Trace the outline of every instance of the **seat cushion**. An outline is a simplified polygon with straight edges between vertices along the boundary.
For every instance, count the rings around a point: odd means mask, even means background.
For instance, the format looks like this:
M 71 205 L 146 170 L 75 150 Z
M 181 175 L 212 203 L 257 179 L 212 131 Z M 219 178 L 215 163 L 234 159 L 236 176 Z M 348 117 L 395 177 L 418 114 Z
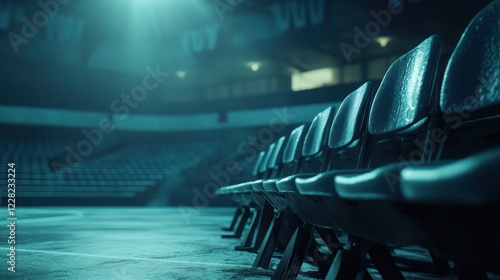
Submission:
M 216 191 L 217 196 L 218 195 L 224 195 L 228 194 L 229 190 L 229 187 L 231 186 L 225 186 L 220 188 Z
M 277 186 L 276 185 L 276 181 L 277 183 L 278 179 L 269 179 L 263 182 L 263 187 L 264 191 L 269 192 L 278 192 Z
M 405 207 L 401 207 L 402 197 L 400 193 L 400 171 L 402 167 L 401 163 L 395 163 L 358 174 L 341 174 L 334 178 L 334 188 L 338 198 L 330 196 L 330 206 L 329 212 L 341 228 L 350 233 L 376 242 L 401 246 L 418 244 L 427 240 L 427 232 L 413 215 L 409 214 Z
M 263 183 L 266 181 L 260 179 L 258 180 L 252 181 L 250 185 L 252 187 L 252 191 L 255 192 L 260 192 L 264 191 Z
M 353 174 L 339 175 L 335 177 L 335 189 L 338 195 L 343 199 L 360 201 L 365 200 L 392 201 L 401 201 L 400 184 L 400 172 L 403 167 L 401 163 L 396 163 L 377 168 L 371 171 L 359 174 Z
M 298 192 L 298 191 L 295 185 L 295 180 L 298 178 L 305 178 L 312 177 L 316 175 L 315 173 L 303 173 L 301 174 L 296 174 L 288 176 L 276 182 L 276 186 L 279 192 Z
M 262 183 L 262 180 L 256 180 L 256 181 L 252 181 L 239 184 L 235 186 L 235 188 L 234 192 L 242 193 L 246 193 L 253 192 L 253 191 L 252 185 L 259 182 L 258 181 L 261 181 Z
M 403 169 L 401 175 L 402 180 L 401 191 L 405 200 L 410 202 L 417 203 L 447 205 L 472 206 L 478 207 L 494 205 L 500 201 L 500 189 L 497 184 L 500 180 L 500 174 L 498 168 L 500 165 L 500 148 L 496 148 L 450 163 L 446 163 L 434 165 L 415 167 L 408 167 Z
M 334 178 L 339 175 L 346 174 L 357 174 L 363 172 L 359 170 L 333 170 L 327 172 L 321 173 L 311 177 L 302 177 L 296 178 L 295 183 L 297 189 L 299 193 L 303 195 L 314 196 L 324 196 L 335 195 L 334 182 Z

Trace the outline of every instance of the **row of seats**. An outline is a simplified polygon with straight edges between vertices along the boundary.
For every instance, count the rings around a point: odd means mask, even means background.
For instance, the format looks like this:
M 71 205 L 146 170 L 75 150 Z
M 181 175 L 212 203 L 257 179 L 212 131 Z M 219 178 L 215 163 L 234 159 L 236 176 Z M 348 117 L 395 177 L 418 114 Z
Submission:
M 62 180 L 51 169 L 51 159 L 65 151 L 66 146 L 74 147 L 72 143 L 55 140 L 54 141 L 34 139 L 9 140 L 5 139 L 0 141 L 0 158 L 2 162 L 14 162 L 16 166 L 16 195 L 19 199 L 19 205 L 92 205 L 96 204 L 113 205 L 118 204 L 133 205 L 147 203 L 162 185 L 167 177 L 177 176 L 181 171 L 191 168 L 215 150 L 220 144 L 215 141 L 172 143 L 128 143 L 120 144 L 111 152 L 86 160 L 75 166 L 67 166 L 72 169 L 64 173 Z M 7 174 L 6 170 L 0 174 L 0 179 L 7 181 Z M 6 196 L 7 191 L 4 187 L 1 193 Z
M 301 125 L 260 153 L 253 171 L 258 180 L 220 188 L 217 194 L 230 196 L 240 205 L 228 229 L 235 232 L 224 237 L 241 237 L 249 223 L 243 243 L 235 249 L 258 253 L 253 266 L 270 269 L 270 259 L 278 254 L 281 258 L 272 279 L 295 279 L 304 260 L 312 261 L 318 268 L 319 275 L 328 279 L 370 279 L 366 263 L 372 263 L 384 279 L 404 279 L 391 254 L 392 248 L 417 244 L 428 249 L 434 262 L 433 273 L 447 275 L 453 279 L 487 279 L 487 273 L 500 273 L 500 217 L 500 194 L 498 170 L 500 159 L 500 1 L 494 1 L 482 10 L 469 24 L 448 61 L 441 87 L 437 87 L 438 68 L 442 46 L 440 36 L 433 35 L 391 64 L 379 86 L 369 81 L 347 96 L 337 109 L 330 107 L 319 113 L 308 126 Z M 339 231 L 348 235 L 347 241 L 339 242 Z M 325 244 L 329 250 L 318 255 L 320 244 Z

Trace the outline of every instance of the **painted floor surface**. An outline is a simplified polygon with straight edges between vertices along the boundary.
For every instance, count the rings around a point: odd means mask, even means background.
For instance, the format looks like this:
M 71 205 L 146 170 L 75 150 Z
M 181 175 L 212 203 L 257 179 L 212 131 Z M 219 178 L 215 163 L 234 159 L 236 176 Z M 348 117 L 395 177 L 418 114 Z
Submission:
M 15 247 L 15 273 L 8 271 L 9 246 L 7 242 L 10 231 L 8 226 L 7 208 L 1 215 L 4 224 L 1 228 L 0 251 L 0 279 L 104 279 L 108 280 L 137 279 L 225 279 L 269 279 L 269 272 L 251 267 L 255 254 L 233 250 L 234 246 L 240 244 L 239 240 L 221 239 L 221 226 L 229 224 L 234 208 L 208 208 L 195 212 L 177 208 L 93 208 L 69 207 L 67 208 L 21 208 L 16 210 Z M 420 250 L 411 248 L 397 253 L 411 259 L 426 261 L 426 257 Z M 427 275 L 406 274 L 408 279 L 439 279 Z M 301 274 L 298 279 L 309 279 Z

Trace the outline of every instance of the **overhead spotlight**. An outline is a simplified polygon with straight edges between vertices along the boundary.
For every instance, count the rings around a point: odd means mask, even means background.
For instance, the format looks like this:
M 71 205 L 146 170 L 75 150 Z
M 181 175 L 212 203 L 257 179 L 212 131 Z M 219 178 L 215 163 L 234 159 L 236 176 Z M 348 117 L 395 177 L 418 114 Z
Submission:
M 258 63 L 252 63 L 250 66 L 251 70 L 255 72 L 259 70 L 260 66 Z
M 379 43 L 381 47 L 386 47 L 391 40 L 389 37 L 378 37 L 374 40 Z
M 186 76 L 186 72 L 184 71 L 177 71 L 176 73 L 177 77 L 182 79 L 183 78 Z

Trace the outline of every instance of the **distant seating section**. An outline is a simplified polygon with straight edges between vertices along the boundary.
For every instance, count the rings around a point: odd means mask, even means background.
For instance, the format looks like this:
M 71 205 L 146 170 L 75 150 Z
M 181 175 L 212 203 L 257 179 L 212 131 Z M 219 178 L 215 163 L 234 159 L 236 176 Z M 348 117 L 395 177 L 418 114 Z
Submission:
M 446 276 L 450 279 L 487 279 L 487 273 L 500 275 L 500 184 L 500 86 L 500 1 L 494 1 L 482 10 L 469 24 L 448 62 L 441 87 L 436 83 L 442 45 L 439 36 L 431 36 L 392 64 L 378 88 L 370 82 L 348 95 L 336 111 L 331 107 L 319 113 L 308 126 L 299 126 L 287 137 L 283 137 L 263 151 L 255 165 L 256 180 L 219 189 L 219 194 L 233 197 L 240 205 L 228 230 L 236 232 L 223 237 L 244 237 L 243 244 L 235 249 L 257 253 L 253 266 L 271 270 L 272 257 L 281 257 L 271 279 L 296 279 L 305 260 L 317 267 L 315 277 L 330 279 L 370 279 L 369 270 L 374 267 L 384 279 L 404 279 L 402 269 L 394 260 L 393 249 L 403 246 L 419 246 L 427 250 L 434 266 L 424 268 L 413 262 L 405 263 L 404 270 Z
M 60 163 L 69 167 L 58 177 L 51 169 L 51 158 L 58 154 L 65 153 L 65 147 L 75 143 L 68 142 L 41 140 L 0 140 L 0 158 L 2 163 L 14 162 L 16 166 L 16 194 L 18 205 L 85 205 L 144 204 L 149 201 L 167 177 L 176 176 L 183 170 L 194 166 L 217 148 L 218 144 L 214 142 L 199 142 L 143 144 L 143 143 L 119 145 L 116 149 L 104 155 L 87 160 L 73 166 L 67 165 L 64 161 Z M 0 174 L 0 178 L 6 182 L 7 178 L 7 172 Z M 2 190 L 4 198 L 6 190 Z

